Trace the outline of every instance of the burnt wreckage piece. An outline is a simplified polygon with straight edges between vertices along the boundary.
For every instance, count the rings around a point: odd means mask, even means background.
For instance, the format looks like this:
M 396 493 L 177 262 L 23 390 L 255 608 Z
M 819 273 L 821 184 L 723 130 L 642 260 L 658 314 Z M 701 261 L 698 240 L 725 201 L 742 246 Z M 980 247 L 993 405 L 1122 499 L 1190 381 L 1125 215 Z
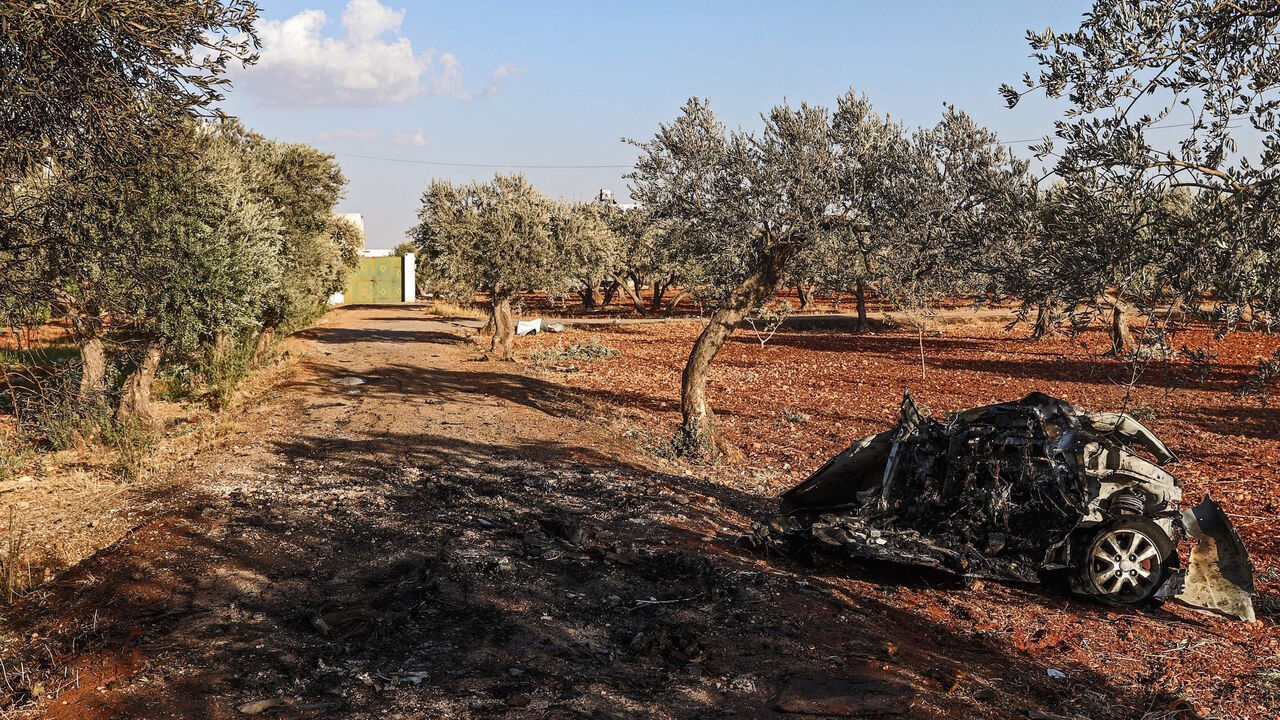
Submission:
M 1219 506 L 1207 496 L 1200 506 L 1181 511 L 1182 486 L 1163 466 L 1176 462 L 1174 454 L 1142 424 L 1125 414 L 1085 411 L 1053 397 L 1035 392 L 1017 401 L 986 406 L 951 414 L 943 423 L 924 416 L 907 393 L 896 426 L 858 441 L 781 496 L 781 515 L 758 532 L 776 547 L 796 547 L 797 543 L 839 549 L 852 557 L 922 566 L 963 577 L 1034 582 L 1050 571 L 1068 571 L 1072 590 L 1126 607 L 1166 598 L 1252 622 L 1253 577 L 1247 552 Z M 1187 569 L 1180 569 L 1176 546 L 1183 537 L 1197 542 Z

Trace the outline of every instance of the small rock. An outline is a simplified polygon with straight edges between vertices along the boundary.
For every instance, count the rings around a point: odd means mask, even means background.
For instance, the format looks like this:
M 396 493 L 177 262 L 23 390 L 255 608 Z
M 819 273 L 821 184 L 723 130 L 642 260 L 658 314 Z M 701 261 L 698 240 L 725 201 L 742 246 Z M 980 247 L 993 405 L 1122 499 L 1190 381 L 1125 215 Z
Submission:
M 1059 670 L 1051 668 L 1047 670 L 1047 674 L 1050 678 L 1057 679 L 1067 679 L 1067 674 Z
M 516 667 L 512 667 L 508 669 L 508 675 L 513 678 L 517 678 L 522 676 L 523 672 L 520 668 Z
M 529 695 L 521 693 L 520 693 L 507 697 L 506 704 L 511 707 L 524 708 L 531 704 L 531 699 Z
M 760 688 L 756 679 L 749 675 L 743 675 L 734 678 L 727 684 L 727 691 L 734 694 L 743 695 L 751 695 L 757 693 Z
M 975 691 L 974 691 L 972 695 L 974 699 L 981 701 L 988 701 L 993 699 L 998 695 L 995 691 L 989 688 L 981 688 Z

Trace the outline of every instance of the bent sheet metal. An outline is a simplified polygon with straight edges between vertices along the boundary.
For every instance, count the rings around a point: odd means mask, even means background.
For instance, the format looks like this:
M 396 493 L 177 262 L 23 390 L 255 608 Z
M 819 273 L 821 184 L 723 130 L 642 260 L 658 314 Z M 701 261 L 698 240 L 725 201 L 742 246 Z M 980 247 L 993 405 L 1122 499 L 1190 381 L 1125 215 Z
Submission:
M 958 412 L 941 422 L 925 416 L 907 393 L 896 426 L 857 441 L 780 498 L 782 515 L 759 532 L 782 548 L 806 541 L 860 558 L 916 565 L 966 577 L 1035 583 L 1049 571 L 1067 571 L 1072 590 L 1118 605 L 1138 605 L 1163 598 L 1252 622 L 1253 573 L 1246 551 L 1222 509 L 1208 497 L 1200 506 L 1182 510 L 1182 484 L 1164 468 L 1178 460 L 1168 447 L 1136 419 L 1122 413 L 1085 411 L 1050 396 L 1034 393 L 1022 399 Z M 1187 569 L 1180 569 L 1176 546 L 1183 537 L 1196 541 Z

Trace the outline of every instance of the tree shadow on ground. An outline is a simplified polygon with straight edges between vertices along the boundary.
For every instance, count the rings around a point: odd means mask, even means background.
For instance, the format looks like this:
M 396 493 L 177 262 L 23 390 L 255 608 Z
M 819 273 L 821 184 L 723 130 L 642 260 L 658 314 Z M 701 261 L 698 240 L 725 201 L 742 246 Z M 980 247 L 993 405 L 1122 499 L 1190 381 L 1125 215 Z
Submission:
M 1174 704 L 1176 697 L 1077 668 L 1068 683 L 1049 678 L 1039 660 L 998 638 L 950 623 L 956 606 L 918 609 L 898 596 L 932 579 L 898 569 L 838 564 L 809 568 L 741 542 L 753 522 L 771 515 L 773 501 L 694 475 L 655 471 L 621 453 L 570 440 L 497 444 L 436 431 L 317 430 L 304 418 L 270 440 L 239 483 L 223 476 L 207 490 L 175 489 L 142 499 L 168 509 L 19 604 L 7 617 L 25 640 L 5 650 L 5 667 L 23 667 L 6 704 L 22 708 L 37 691 L 61 690 L 73 717 L 237 717 L 236 704 L 283 696 L 317 708 L 283 711 L 278 717 L 648 717 L 773 716 L 773 700 L 789 678 L 869 676 L 912 686 L 917 694 L 903 714 L 914 717 L 1022 717 L 1026 708 L 1115 719 Z M 463 371 L 389 363 L 370 365 L 357 392 L 389 408 L 435 403 L 493 408 L 495 398 L 554 417 L 577 417 L 586 403 L 649 403 L 645 395 L 582 393 L 494 366 Z M 280 389 L 291 397 L 344 397 L 349 389 L 331 382 L 344 368 L 315 357 L 308 375 Z M 457 337 L 356 330 L 314 334 L 318 342 L 454 342 Z M 1014 601 L 1050 610 L 1063 604 L 1056 593 L 1009 589 Z M 103 672 L 108 659 L 135 681 L 116 689 Z M 1080 608 L 1089 622 L 1106 622 L 1107 610 Z M 975 700 L 975 690 L 996 689 L 992 699 Z
M 297 337 L 331 345 L 344 345 L 354 343 L 419 343 L 458 344 L 467 342 L 464 337 L 445 331 L 374 328 L 314 327 L 294 333 Z
M 1038 660 L 891 601 L 903 581 L 882 567 L 851 583 L 849 565 L 812 570 L 739 544 L 747 522 L 768 512 L 766 501 L 703 479 L 650 471 L 586 447 L 541 443 L 499 447 L 425 432 L 341 438 L 302 435 L 274 445 L 279 468 L 261 482 L 223 497 L 190 495 L 180 515 L 151 523 L 58 579 L 43 602 L 20 608 L 10 621 L 37 634 L 25 662 L 53 674 L 96 651 L 138 645 L 158 675 L 167 667 L 182 668 L 175 677 L 95 698 L 104 717 L 157 717 L 177 710 L 186 716 L 233 717 L 235 703 L 281 695 L 324 706 L 291 717 L 361 717 L 468 712 L 488 717 L 652 715 L 699 717 L 727 712 L 765 717 L 786 677 L 867 675 L 910 684 L 918 694 L 907 714 L 920 717 L 1014 717 L 1027 707 L 1119 718 L 1114 702 L 1163 707 L 1175 699 L 1155 693 L 1135 698 L 1088 671 L 1074 672 L 1070 686 L 1048 679 Z M 996 701 L 974 701 L 972 681 L 953 689 L 960 678 L 1009 678 Z M 1019 591 L 1019 601 L 1052 607 L 1059 598 Z M 1090 687 L 1105 703 L 1075 697 L 1075 685 Z M 57 617 L 81 618 L 76 628 L 57 627 Z

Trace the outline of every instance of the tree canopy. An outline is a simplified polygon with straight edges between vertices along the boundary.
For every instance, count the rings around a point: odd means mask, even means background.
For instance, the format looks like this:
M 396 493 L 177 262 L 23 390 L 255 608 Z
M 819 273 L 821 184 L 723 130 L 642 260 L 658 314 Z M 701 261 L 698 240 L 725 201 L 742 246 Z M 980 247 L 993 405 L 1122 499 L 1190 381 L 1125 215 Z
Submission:
M 1263 312 L 1274 320 L 1277 310 L 1275 287 L 1280 280 L 1280 193 L 1276 192 L 1280 177 L 1280 7 L 1269 0 L 1222 2 L 1215 0 L 1097 0 L 1078 29 L 1064 33 L 1027 31 L 1040 71 L 1024 74 L 1021 90 L 1008 85 L 1001 89 L 1011 107 L 1030 92 L 1043 91 L 1049 98 L 1065 100 L 1067 107 L 1051 138 L 1033 148 L 1043 157 L 1054 157 L 1054 169 L 1065 182 L 1086 185 L 1083 191 L 1104 199 L 1126 191 L 1156 198 L 1180 187 L 1194 190 L 1196 221 L 1181 228 L 1184 237 L 1195 236 L 1196 272 L 1174 272 L 1171 278 L 1184 282 L 1177 289 L 1189 295 L 1206 290 L 1205 277 L 1228 315 L 1256 317 Z M 1103 207 L 1102 224 L 1137 223 L 1148 209 L 1127 205 Z M 1166 143 L 1156 130 L 1181 128 L 1181 139 Z M 1128 219 L 1107 217 L 1126 212 Z

